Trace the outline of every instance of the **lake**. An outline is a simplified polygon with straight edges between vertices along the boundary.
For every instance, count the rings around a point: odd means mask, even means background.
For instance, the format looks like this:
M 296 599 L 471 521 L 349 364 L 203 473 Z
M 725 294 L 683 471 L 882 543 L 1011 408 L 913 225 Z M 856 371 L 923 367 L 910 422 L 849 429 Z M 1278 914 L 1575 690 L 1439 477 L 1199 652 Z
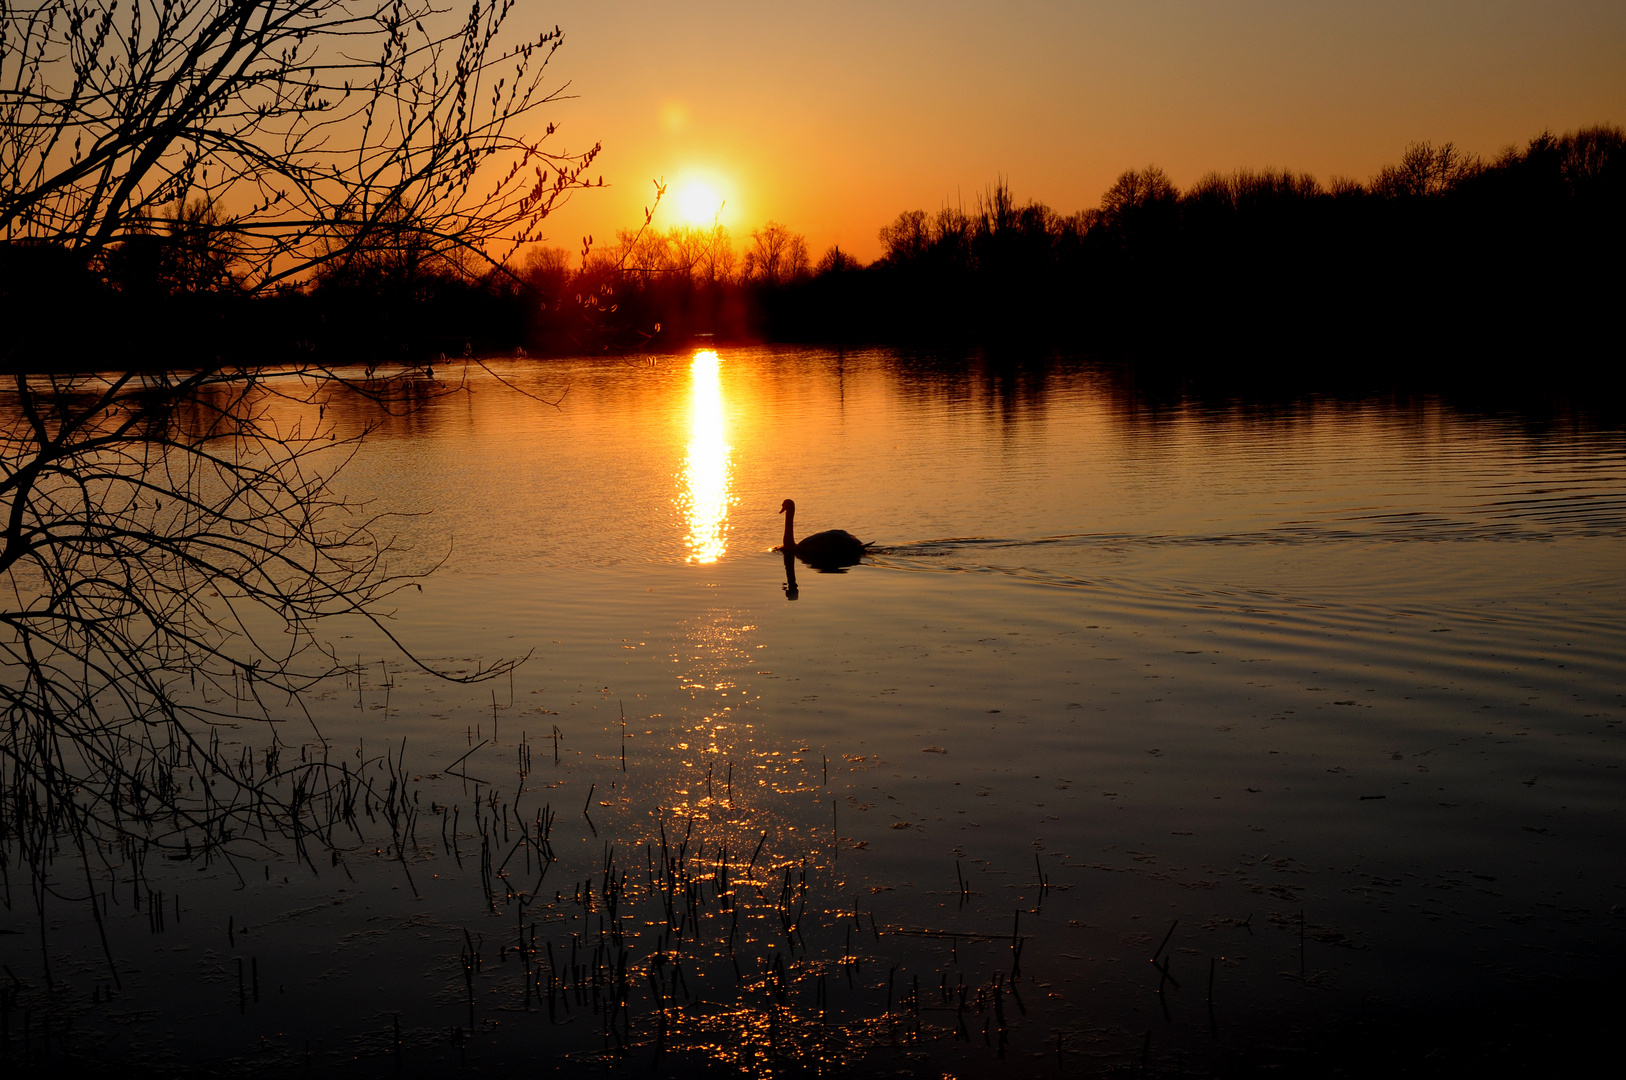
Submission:
M 1497 1016 L 1612 980 L 1625 953 L 1626 431 L 1579 411 L 1476 410 L 1431 395 L 1261 400 L 1144 392 L 1123 369 L 1062 358 L 1012 360 L 779 348 L 439 367 L 417 406 L 394 415 L 338 389 L 319 408 L 342 435 L 373 427 L 334 485 L 389 517 L 401 569 L 435 571 L 394 598 L 390 632 L 429 667 L 461 673 L 523 655 L 512 676 L 468 686 L 433 678 L 367 626 L 334 622 L 330 639 L 355 670 L 285 709 L 282 757 L 344 759 L 406 808 L 396 831 L 373 804 L 303 858 L 274 841 L 227 859 L 164 859 L 108 844 L 103 910 L 116 987 L 79 879 L 64 870 L 40 920 L 13 849 L 0 953 L 12 982 L 5 1039 L 13 1060 L 49 1063 L 65 1053 L 167 1070 L 489 1071 L 793 1074 L 1036 1075 L 1273 1067 L 1445 1014 Z M 795 499 L 797 535 L 841 527 L 874 544 L 861 564 L 826 574 L 781 558 L 782 499 Z M 252 756 L 272 743 L 264 726 L 238 725 L 220 738 Z

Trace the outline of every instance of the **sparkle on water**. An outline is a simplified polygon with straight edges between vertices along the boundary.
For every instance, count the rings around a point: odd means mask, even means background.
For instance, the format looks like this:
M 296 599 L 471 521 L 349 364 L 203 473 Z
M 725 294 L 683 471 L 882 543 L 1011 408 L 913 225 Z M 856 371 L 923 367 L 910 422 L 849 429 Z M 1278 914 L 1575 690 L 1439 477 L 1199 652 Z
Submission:
M 731 504 L 730 485 L 730 448 L 727 442 L 725 411 L 719 368 L 722 361 L 714 350 L 703 350 L 696 353 L 690 365 L 692 388 L 690 439 L 682 472 L 682 490 L 678 501 L 688 526 L 688 562 L 705 564 L 716 562 L 727 550 L 728 513 Z

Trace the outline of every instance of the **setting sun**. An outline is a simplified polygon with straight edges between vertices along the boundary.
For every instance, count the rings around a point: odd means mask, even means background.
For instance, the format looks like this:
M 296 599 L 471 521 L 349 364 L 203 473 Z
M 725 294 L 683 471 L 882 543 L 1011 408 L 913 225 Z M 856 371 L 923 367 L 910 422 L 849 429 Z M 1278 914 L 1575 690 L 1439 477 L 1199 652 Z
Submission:
M 684 184 L 678 192 L 676 202 L 679 215 L 685 223 L 693 225 L 711 225 L 721 212 L 724 201 L 714 186 L 702 180 L 692 180 Z

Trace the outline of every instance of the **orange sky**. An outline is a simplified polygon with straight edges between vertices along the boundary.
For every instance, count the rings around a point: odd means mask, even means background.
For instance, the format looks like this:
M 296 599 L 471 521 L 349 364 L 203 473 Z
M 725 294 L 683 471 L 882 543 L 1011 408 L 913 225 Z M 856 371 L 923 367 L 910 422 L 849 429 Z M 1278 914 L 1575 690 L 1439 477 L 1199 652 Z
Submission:
M 680 221 L 678 193 L 691 178 L 703 178 L 728 201 L 723 220 L 739 240 L 770 217 L 806 234 L 814 256 L 835 242 L 869 260 L 880 253 L 875 231 L 902 210 L 965 202 L 1003 175 L 1021 199 L 1036 198 L 1067 214 L 1090 206 L 1123 169 L 1158 163 L 1183 187 L 1210 169 L 1278 166 L 1365 179 L 1416 140 L 1448 141 L 1483 155 L 1541 132 L 1600 122 L 1626 123 L 1626 4 L 1615 0 L 1332 2 L 1321 0 L 1205 2 L 904 2 L 764 4 L 739 2 L 535 4 L 529 0 L 514 15 L 516 29 L 561 26 L 567 38 L 550 71 L 580 97 L 551 107 L 564 147 L 575 150 L 600 140 L 606 190 L 580 194 L 549 223 L 550 243 L 574 249 L 589 231 L 601 242 L 640 220 L 656 177 L 673 185 L 657 224 Z

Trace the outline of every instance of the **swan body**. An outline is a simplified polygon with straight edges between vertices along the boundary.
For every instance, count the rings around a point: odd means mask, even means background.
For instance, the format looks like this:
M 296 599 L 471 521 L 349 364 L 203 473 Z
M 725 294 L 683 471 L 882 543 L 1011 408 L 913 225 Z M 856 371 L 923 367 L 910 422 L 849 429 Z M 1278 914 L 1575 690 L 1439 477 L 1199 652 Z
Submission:
M 853 565 L 860 561 L 870 545 L 844 530 L 830 530 L 814 534 L 797 541 L 794 536 L 794 521 L 795 505 L 793 500 L 785 499 L 780 512 L 786 517 L 782 551 L 792 554 L 813 566 L 840 566 Z

